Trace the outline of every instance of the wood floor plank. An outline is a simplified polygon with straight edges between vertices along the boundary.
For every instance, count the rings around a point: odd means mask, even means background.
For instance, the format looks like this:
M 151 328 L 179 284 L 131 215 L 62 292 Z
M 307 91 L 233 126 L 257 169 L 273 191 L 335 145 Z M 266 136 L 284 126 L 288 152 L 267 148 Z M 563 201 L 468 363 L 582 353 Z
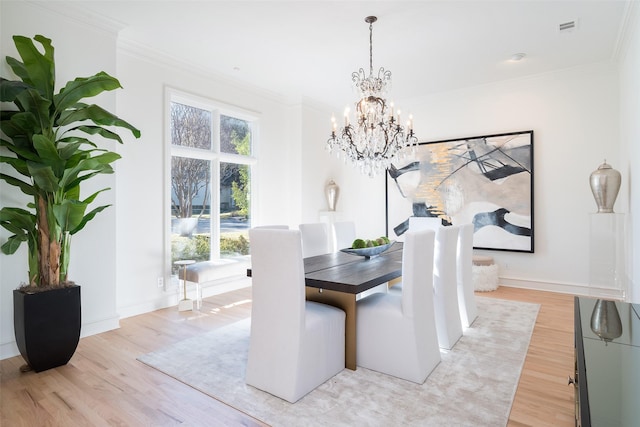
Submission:
M 573 374 L 574 360 L 573 319 L 573 296 L 571 295 L 521 289 L 500 286 L 496 291 L 477 294 L 488 297 L 535 303 L 541 305 L 510 415 L 508 427 L 539 426 L 569 427 L 575 425 L 575 417 L 574 387 L 566 385 L 568 376 Z
M 19 368 L 23 363 L 21 356 L 0 361 L 0 426 L 171 426 L 178 425 L 201 426 L 265 426 L 261 422 L 137 361 L 139 355 L 160 349 L 175 342 L 227 325 L 250 316 L 251 302 L 251 288 L 243 289 L 204 299 L 200 312 L 179 312 L 173 307 L 122 320 L 120 329 L 82 339 L 76 353 L 68 365 L 41 373 L 20 373 Z M 574 426 L 574 394 L 572 386 L 567 386 L 567 378 L 573 371 L 573 296 L 546 292 L 500 287 L 496 291 L 477 294 L 481 296 L 536 303 L 541 306 L 509 418 L 508 427 L 535 426 Z

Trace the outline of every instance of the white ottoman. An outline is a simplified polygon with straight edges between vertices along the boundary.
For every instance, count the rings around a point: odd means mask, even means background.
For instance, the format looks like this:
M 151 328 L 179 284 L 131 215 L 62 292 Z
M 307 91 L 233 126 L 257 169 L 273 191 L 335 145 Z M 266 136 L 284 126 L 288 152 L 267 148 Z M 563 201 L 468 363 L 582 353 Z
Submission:
M 493 258 L 488 256 L 473 256 L 473 263 L 472 270 L 473 276 L 474 290 L 482 292 L 496 290 L 498 287 L 498 267 L 494 262 Z

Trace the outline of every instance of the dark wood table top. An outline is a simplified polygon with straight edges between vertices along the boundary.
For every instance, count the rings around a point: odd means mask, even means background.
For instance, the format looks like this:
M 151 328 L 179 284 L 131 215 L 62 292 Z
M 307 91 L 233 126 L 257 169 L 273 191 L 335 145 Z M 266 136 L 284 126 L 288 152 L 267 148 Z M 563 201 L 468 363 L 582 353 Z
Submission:
M 333 290 L 353 294 L 357 294 L 401 276 L 402 270 L 402 243 L 396 242 L 390 249 L 379 255 L 367 259 L 363 257 L 348 254 L 343 252 L 339 252 L 311 257 L 304 259 L 305 271 L 305 286 Z
M 363 257 L 349 254 L 342 252 L 337 252 L 310 257 L 304 259 L 305 279 L 306 286 L 331 290 L 352 294 L 357 294 L 401 276 L 402 270 L 402 250 L 404 245 L 400 242 L 396 242 L 388 250 L 381 254 L 367 259 Z M 251 277 L 252 271 L 248 268 L 246 276 Z

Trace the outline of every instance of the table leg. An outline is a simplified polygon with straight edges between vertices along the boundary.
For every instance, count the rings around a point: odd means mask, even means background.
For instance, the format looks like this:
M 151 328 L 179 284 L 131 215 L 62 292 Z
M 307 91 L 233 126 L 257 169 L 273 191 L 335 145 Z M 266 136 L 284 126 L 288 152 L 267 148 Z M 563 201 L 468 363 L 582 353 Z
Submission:
M 388 289 L 389 289 L 395 285 L 396 284 L 402 282 L 402 276 L 399 277 L 388 281 L 390 282 L 387 283 Z
M 327 304 L 344 310 L 346 315 L 345 334 L 345 367 L 352 370 L 356 370 L 356 295 L 347 293 L 311 287 L 306 287 L 306 300 Z

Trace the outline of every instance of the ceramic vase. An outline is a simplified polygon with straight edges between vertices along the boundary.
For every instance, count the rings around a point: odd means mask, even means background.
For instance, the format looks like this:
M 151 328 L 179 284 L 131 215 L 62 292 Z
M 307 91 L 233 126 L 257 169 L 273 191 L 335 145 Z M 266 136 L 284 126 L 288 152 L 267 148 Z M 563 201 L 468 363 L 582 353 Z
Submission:
M 606 161 L 598 167 L 599 168 L 590 174 L 590 186 L 598 208 L 598 213 L 613 213 L 613 208 L 621 183 L 621 176 L 619 172 L 611 167 Z
M 335 211 L 340 189 L 338 185 L 331 179 L 327 184 L 325 188 L 325 193 L 328 205 L 328 211 Z

